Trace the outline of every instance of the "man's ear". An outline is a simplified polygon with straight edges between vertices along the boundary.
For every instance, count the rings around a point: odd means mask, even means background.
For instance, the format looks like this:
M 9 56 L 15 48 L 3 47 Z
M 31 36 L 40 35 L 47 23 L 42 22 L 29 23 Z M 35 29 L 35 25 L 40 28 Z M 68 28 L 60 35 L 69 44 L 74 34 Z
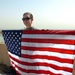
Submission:
M 33 21 L 33 17 L 31 20 Z

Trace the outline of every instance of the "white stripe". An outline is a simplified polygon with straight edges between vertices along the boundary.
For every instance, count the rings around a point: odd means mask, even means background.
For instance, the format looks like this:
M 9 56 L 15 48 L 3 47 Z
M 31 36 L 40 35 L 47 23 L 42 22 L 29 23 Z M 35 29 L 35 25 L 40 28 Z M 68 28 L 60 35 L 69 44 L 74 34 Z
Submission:
M 68 40 L 72 39 L 70 40 L 75 40 L 75 35 L 64 35 L 58 34 L 60 35 L 56 34 L 24 34 L 23 33 L 22 38 L 31 38 L 44 39 L 68 39 L 66 40 L 70 39 Z
M 39 66 L 27 66 L 20 64 L 17 62 L 11 59 L 12 63 L 14 61 L 16 65 L 24 69 L 31 70 L 41 70 L 50 71 L 56 74 L 68 75 L 72 75 L 72 73 L 61 70 L 56 70 L 51 68 L 51 67 Z
M 47 43 L 39 43 L 27 42 L 22 42 L 22 46 L 23 46 L 36 47 L 44 47 L 42 48 L 47 47 L 55 48 L 66 49 L 75 50 L 75 45 L 71 45 L 61 44 Z
M 20 61 L 32 63 L 36 63 L 40 62 L 45 63 L 56 65 L 61 67 L 65 67 L 64 66 L 69 68 L 73 68 L 73 64 L 67 63 L 63 63 L 65 62 L 61 63 L 59 62 L 54 60 L 42 59 L 36 58 L 38 59 L 34 59 L 22 58 L 10 53 L 9 51 L 9 56 L 10 54 L 13 58 L 16 57 L 14 58 Z M 14 62 L 14 61 L 13 60 L 13 62 Z
M 61 58 L 65 58 L 66 60 L 66 58 L 69 59 L 74 59 L 74 55 L 72 54 L 66 54 L 55 52 L 43 51 L 34 51 L 22 50 L 22 54 L 35 55 L 40 55 L 49 56 L 53 56 Z

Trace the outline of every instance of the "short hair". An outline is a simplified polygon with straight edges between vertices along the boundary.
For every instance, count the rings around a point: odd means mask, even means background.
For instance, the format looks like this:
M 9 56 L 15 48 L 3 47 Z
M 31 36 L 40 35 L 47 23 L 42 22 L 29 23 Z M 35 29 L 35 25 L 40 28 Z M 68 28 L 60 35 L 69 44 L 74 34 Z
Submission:
M 33 15 L 29 12 L 25 12 L 23 15 L 23 16 L 28 14 L 29 15 L 31 16 L 29 17 L 33 19 Z

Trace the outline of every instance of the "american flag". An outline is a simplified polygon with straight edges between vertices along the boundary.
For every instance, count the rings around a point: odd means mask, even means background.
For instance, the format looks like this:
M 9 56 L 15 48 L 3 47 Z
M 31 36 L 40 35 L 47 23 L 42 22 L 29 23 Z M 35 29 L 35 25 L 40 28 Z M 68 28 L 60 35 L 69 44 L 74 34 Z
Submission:
M 2 33 L 5 41 L 6 47 L 7 45 L 8 52 L 11 62 L 11 64 L 18 74 L 19 75 L 72 75 L 73 68 L 73 64 L 75 55 L 75 30 L 3 30 Z

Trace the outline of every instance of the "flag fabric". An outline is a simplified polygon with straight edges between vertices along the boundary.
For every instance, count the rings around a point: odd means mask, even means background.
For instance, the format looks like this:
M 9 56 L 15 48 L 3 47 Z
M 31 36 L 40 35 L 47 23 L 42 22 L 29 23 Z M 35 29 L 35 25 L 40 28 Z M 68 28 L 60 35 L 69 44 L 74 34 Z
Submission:
M 3 30 L 2 32 L 3 38 L 4 36 L 5 43 L 7 47 L 9 56 L 10 58 L 11 64 L 16 71 L 18 75 L 72 75 L 73 67 L 73 63 L 75 55 L 75 30 Z

